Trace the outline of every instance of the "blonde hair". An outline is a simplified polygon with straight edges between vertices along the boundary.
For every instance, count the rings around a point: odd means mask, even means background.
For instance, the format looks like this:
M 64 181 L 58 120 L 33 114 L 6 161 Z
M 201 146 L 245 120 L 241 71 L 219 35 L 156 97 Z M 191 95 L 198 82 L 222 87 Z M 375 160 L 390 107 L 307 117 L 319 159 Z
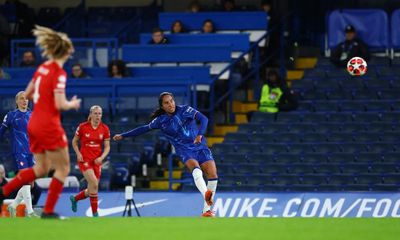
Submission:
M 42 51 L 41 55 L 48 58 L 55 59 L 63 59 L 66 55 L 71 54 L 74 50 L 72 42 L 66 34 L 61 32 L 57 32 L 49 28 L 37 25 L 35 25 L 35 29 L 32 30 L 33 34 L 36 38 L 36 44 L 40 47 Z
M 21 96 L 19 95 L 25 94 L 25 91 L 19 91 L 15 96 L 16 108 L 18 108 L 18 103 L 17 105 L 18 98 Z
M 100 109 L 102 112 L 102 110 L 101 106 L 97 105 L 92 105 L 94 106 L 91 106 L 89 114 L 87 121 L 91 121 L 91 116 L 92 112 L 96 109 Z

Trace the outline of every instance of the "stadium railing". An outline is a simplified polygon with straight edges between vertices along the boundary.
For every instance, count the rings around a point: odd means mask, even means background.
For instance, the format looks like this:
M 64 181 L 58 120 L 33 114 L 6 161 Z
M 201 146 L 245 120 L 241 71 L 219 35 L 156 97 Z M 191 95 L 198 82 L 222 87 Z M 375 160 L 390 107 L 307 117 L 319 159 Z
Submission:
M 113 59 L 116 59 L 118 55 L 118 40 L 115 38 L 72 38 L 75 50 L 74 57 L 80 61 L 78 61 L 73 58 L 66 63 L 66 66 L 71 66 L 71 64 L 75 62 L 79 62 L 86 66 L 107 66 L 108 62 Z M 40 53 L 39 49 L 35 45 L 35 39 L 15 39 L 11 41 L 11 67 L 18 67 L 19 63 L 21 62 L 23 53 L 26 51 L 33 51 L 36 56 L 36 63 L 41 62 L 45 59 L 42 59 Z
M 200 45 L 204 45 L 227 44 L 231 45 L 232 52 L 232 57 L 237 56 L 237 51 L 239 54 L 248 50 L 250 46 L 250 41 L 249 34 L 245 33 L 236 34 L 232 34 L 226 33 L 228 34 L 165 34 L 165 36 L 169 41 L 170 44 L 175 45 L 188 45 L 186 44 L 194 45 L 198 44 Z M 147 44 L 152 38 L 152 34 L 146 33 L 140 35 L 140 44 Z

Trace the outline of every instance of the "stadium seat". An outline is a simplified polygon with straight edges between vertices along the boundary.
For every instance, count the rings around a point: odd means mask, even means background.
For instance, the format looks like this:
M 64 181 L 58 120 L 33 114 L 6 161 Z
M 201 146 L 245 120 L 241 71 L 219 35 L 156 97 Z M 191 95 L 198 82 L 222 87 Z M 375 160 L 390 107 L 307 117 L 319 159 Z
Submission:
M 383 179 L 383 183 L 388 184 L 393 184 L 399 186 L 400 184 L 400 174 L 386 174 L 388 175 L 384 175 Z
M 288 167 L 288 173 L 291 174 L 295 174 L 299 175 L 299 174 L 303 175 L 312 174 L 315 172 L 314 166 L 306 163 L 293 163 L 295 164 L 290 164 Z
M 267 113 L 258 112 L 254 112 L 251 118 L 251 122 L 254 123 L 267 123 L 274 122 L 275 120 L 275 114 Z
M 317 174 L 312 174 L 308 175 L 305 175 L 300 178 L 302 184 L 313 185 L 322 185 L 327 184 L 327 179 L 325 175 Z
M 311 153 L 312 153 L 316 150 L 314 150 L 314 146 L 313 144 L 301 143 L 299 144 L 288 144 L 287 147 L 289 153 L 294 154 Z
M 340 145 L 339 145 L 335 143 L 319 143 L 321 144 L 316 144 L 314 145 L 314 149 L 316 153 L 324 154 L 331 153 L 341 152 Z
M 355 161 L 358 162 L 371 163 L 382 162 L 383 158 L 381 154 L 375 153 L 360 153 L 356 155 Z
M 261 152 L 265 153 L 266 154 L 273 154 L 284 153 L 288 152 L 287 146 L 284 144 L 267 144 L 269 143 L 261 145 Z M 255 153 L 254 150 L 253 153 Z
M 265 185 L 269 185 L 273 184 L 273 176 L 270 174 L 255 174 L 253 175 L 248 177 L 248 184 L 257 185 L 261 185 L 259 186 Z
M 298 154 L 284 153 L 280 153 L 275 156 L 275 162 L 281 164 L 288 164 L 298 162 L 300 162 L 300 156 Z
M 318 174 L 323 174 L 327 175 L 336 174 L 340 174 L 342 173 L 341 169 L 342 170 L 339 164 L 331 163 L 320 163 L 315 166 L 315 172 Z
M 357 153 L 361 151 L 365 151 L 366 149 L 365 145 L 361 143 L 348 143 L 340 145 L 340 152 L 345 153 L 353 154 Z
M 382 158 L 383 162 L 388 163 L 398 163 L 400 158 L 400 153 L 398 152 L 393 152 L 389 153 L 385 153 L 383 157 Z
M 354 184 L 355 182 L 354 176 L 353 175 L 345 174 L 337 174 L 329 176 L 328 177 L 328 183 L 334 185 L 343 185 Z
M 288 131 L 291 133 L 301 133 L 310 132 L 314 132 L 314 126 L 313 124 L 301 123 L 295 123 L 290 125 Z
M 350 163 L 355 161 L 355 156 L 351 155 L 352 154 L 342 153 L 333 153 L 328 155 L 328 161 L 331 163 Z
M 254 154 L 255 153 L 248 155 L 248 161 L 251 163 L 265 164 L 272 163 L 275 161 L 274 156 L 273 154 L 258 153 Z
M 308 154 L 303 154 L 301 157 L 301 162 L 308 163 L 326 163 L 328 159 L 326 154 L 315 153 L 317 154 L 306 153 Z
M 273 178 L 274 184 L 281 185 L 287 185 L 300 184 L 299 177 L 296 175 L 280 175 L 278 176 L 274 176 Z
M 342 168 L 342 173 L 347 174 L 351 174 L 368 173 L 370 170 L 370 168 L 368 164 L 366 163 L 345 163 L 347 164 L 343 164 L 341 168 Z
M 279 163 L 275 163 L 273 164 L 267 164 L 260 167 L 260 170 L 262 174 L 286 174 L 288 173 L 288 169 L 286 165 L 284 164 Z
M 242 143 L 236 146 L 235 147 L 235 151 L 238 153 L 258 153 L 262 152 L 261 146 L 259 144 L 249 143 Z
M 375 163 L 371 166 L 370 170 L 372 173 L 383 174 L 399 173 L 400 172 L 399 165 L 396 165 L 392 163 Z
M 382 180 L 382 176 L 379 174 L 371 173 L 369 174 L 357 174 L 355 178 L 356 183 L 359 184 L 365 184 L 370 186 L 375 184 L 379 184 L 383 183 Z

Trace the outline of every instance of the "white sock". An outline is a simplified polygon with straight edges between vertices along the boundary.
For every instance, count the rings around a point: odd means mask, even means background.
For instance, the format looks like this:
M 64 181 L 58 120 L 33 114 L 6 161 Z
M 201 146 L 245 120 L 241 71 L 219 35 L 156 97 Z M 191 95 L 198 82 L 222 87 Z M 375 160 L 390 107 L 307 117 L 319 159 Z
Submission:
M 25 203 L 26 207 L 27 213 L 30 214 L 34 212 L 32 206 L 31 190 L 31 186 L 29 185 L 25 185 L 22 187 L 23 191 L 23 199 Z
M 9 205 L 13 208 L 16 209 L 16 207 L 20 204 L 23 199 L 23 187 L 21 187 L 18 192 L 16 197 L 12 203 Z
M 196 186 L 202 195 L 204 197 L 206 190 L 207 192 L 207 187 L 203 177 L 203 173 L 201 169 L 197 168 L 193 169 L 192 173 L 194 180 Z
M 208 180 L 207 188 L 211 190 L 213 192 L 212 199 L 214 203 L 214 199 L 217 187 L 218 180 L 217 178 L 215 179 Z M 210 206 L 204 201 L 203 213 L 208 211 L 211 210 L 211 206 Z

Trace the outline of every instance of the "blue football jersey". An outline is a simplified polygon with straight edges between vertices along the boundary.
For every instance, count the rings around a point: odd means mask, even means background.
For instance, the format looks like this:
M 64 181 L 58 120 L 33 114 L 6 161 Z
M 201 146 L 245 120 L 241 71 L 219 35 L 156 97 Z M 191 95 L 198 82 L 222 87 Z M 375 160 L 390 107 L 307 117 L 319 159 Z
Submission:
M 178 153 L 184 151 L 191 150 L 195 150 L 208 149 L 205 137 L 202 138 L 202 142 L 198 144 L 194 144 L 194 141 L 197 136 L 199 131 L 195 118 L 195 116 L 198 111 L 190 106 L 176 106 L 176 111 L 174 115 L 170 116 L 168 114 L 164 114 L 159 116 L 153 120 L 148 125 L 150 129 L 160 129 L 175 148 Z
M 0 128 L 0 139 L 8 128 L 10 135 L 10 140 L 12 147 L 12 153 L 31 153 L 29 147 L 29 143 L 27 131 L 27 125 L 31 115 L 30 109 L 25 112 L 21 112 L 20 110 L 16 109 L 16 110 L 8 112 L 4 118 L 2 124 Z

